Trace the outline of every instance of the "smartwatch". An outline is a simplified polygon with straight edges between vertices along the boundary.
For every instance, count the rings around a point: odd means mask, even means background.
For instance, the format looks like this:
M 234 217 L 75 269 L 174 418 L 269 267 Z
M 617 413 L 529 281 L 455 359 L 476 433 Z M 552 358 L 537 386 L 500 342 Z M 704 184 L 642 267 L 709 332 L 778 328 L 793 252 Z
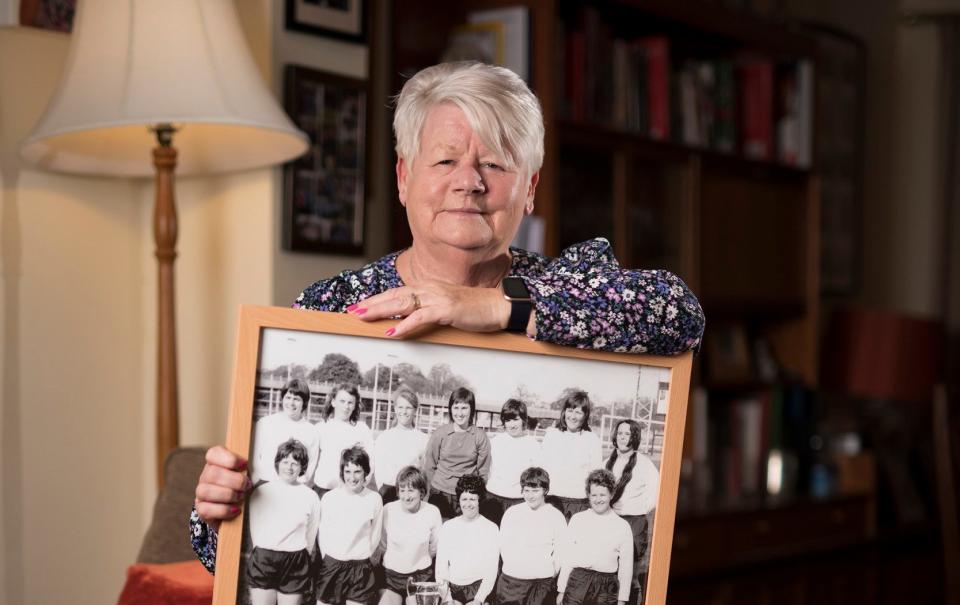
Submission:
M 522 278 L 513 276 L 502 278 L 501 287 L 505 299 L 511 303 L 511 311 L 506 330 L 514 332 L 526 332 L 533 306 L 533 302 L 526 284 Z

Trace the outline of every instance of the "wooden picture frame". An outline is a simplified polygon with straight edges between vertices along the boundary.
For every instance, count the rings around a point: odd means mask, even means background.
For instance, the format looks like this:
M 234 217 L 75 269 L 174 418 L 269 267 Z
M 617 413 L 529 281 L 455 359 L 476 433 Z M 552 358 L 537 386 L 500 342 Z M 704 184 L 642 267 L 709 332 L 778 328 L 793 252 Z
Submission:
M 286 70 L 285 107 L 293 122 L 311 138 L 308 152 L 284 167 L 284 213 L 282 242 L 285 249 L 303 252 L 363 255 L 364 241 L 368 154 L 366 121 L 368 93 L 366 81 L 326 73 L 296 65 L 288 65 Z
M 364 323 L 349 315 L 257 306 L 241 306 L 226 444 L 227 448 L 249 458 L 255 415 L 264 416 L 279 400 L 279 388 L 289 377 L 303 373 L 333 352 L 353 360 L 359 375 L 373 373 L 374 388 L 361 386 L 362 420 L 375 430 L 388 424 L 395 371 L 438 361 L 473 387 L 477 401 L 477 427 L 490 429 L 496 422 L 505 394 L 515 392 L 528 402 L 529 417 L 551 420 L 549 401 L 570 386 L 588 391 L 594 405 L 589 422 L 603 445 L 605 459 L 612 447 L 610 434 L 619 418 L 632 417 L 646 427 L 639 451 L 659 465 L 660 482 L 648 551 L 647 582 L 640 600 L 645 605 L 665 605 L 692 360 L 692 353 L 669 357 L 590 351 L 533 341 L 522 335 L 508 333 L 474 334 L 443 327 L 412 340 L 388 339 L 383 332 L 396 321 Z M 246 505 L 238 518 L 223 523 L 219 531 L 214 603 L 221 605 L 249 602 L 242 586 Z M 444 421 L 446 382 L 436 385 L 433 372 L 421 373 L 434 379 L 420 386 L 420 400 L 417 426 L 436 426 Z M 316 413 L 324 386 L 311 382 L 307 421 Z M 319 369 L 313 376 L 336 376 Z M 408 378 L 404 383 L 412 388 L 414 379 Z M 554 408 L 552 418 L 560 416 Z
M 285 27 L 289 30 L 333 38 L 353 43 L 365 43 L 367 38 L 368 6 L 367 0 L 332 0 L 326 1 L 312 0 L 287 0 L 285 10 Z

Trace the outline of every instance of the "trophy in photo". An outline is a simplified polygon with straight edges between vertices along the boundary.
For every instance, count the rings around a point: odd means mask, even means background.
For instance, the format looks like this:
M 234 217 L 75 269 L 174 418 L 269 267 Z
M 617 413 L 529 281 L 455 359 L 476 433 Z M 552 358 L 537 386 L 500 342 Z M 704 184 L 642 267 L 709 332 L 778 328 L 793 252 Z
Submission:
M 409 596 L 414 596 L 416 600 L 416 605 L 439 605 L 444 602 L 447 596 L 448 588 L 448 584 L 445 580 L 440 582 L 428 581 L 417 582 L 412 578 L 408 578 L 407 583 L 407 592 Z

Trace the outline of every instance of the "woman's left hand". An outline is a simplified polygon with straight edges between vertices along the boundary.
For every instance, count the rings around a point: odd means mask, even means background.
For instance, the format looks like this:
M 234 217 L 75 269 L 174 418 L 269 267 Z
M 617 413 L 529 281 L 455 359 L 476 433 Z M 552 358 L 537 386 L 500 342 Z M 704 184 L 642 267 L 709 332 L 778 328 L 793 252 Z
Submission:
M 512 307 L 499 288 L 483 288 L 458 286 L 435 281 L 426 281 L 413 286 L 405 286 L 391 289 L 349 307 L 347 311 L 365 321 L 373 321 L 387 318 L 402 317 L 402 321 L 386 332 L 387 336 L 403 337 L 433 326 L 451 326 L 462 330 L 474 332 L 490 332 L 506 329 Z

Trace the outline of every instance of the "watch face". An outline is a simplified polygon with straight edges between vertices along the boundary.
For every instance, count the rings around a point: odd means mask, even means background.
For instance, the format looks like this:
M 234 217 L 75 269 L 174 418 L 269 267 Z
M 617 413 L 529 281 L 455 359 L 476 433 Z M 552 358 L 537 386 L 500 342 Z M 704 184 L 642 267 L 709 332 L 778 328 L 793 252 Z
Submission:
M 510 299 L 530 300 L 530 294 L 523 280 L 517 277 L 507 277 L 502 280 L 502 288 L 505 296 Z

